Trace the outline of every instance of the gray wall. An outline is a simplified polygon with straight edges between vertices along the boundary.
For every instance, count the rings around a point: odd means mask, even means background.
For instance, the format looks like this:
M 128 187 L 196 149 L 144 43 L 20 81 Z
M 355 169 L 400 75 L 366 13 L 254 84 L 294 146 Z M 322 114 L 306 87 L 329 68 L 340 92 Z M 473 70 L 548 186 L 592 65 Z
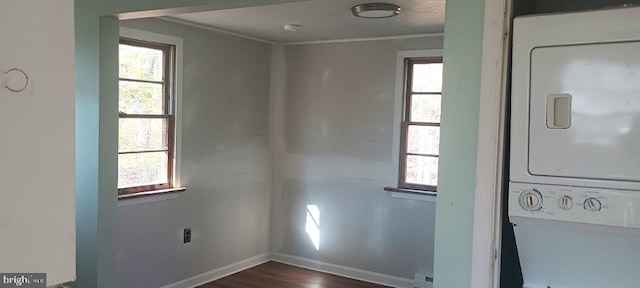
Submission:
M 0 184 L 0 270 L 4 273 L 26 271 L 47 273 L 47 284 L 51 286 L 75 279 L 76 274 L 75 249 L 75 144 L 74 110 L 75 94 L 73 0 L 46 2 L 29 0 L 25 1 L 0 1 L 0 37 L 6 40 L 0 42 L 0 133 L 2 140 L 0 152 Z M 17 286 L 5 282 L 2 276 L 1 286 Z M 17 71 L 10 71 L 11 67 L 20 69 L 24 75 Z M 17 34 L 15 27 L 21 27 Z
M 116 227 L 117 254 L 115 273 L 117 278 L 115 287 L 157 287 L 178 281 L 258 255 L 269 252 L 270 187 L 271 183 L 269 147 L 269 130 L 270 45 L 160 20 L 141 19 L 120 22 L 122 26 L 184 38 L 184 92 L 182 98 L 182 183 L 188 190 L 175 199 L 118 207 Z M 193 240 L 192 244 L 182 244 L 182 228 L 192 226 Z
M 442 49 L 442 37 L 426 38 L 274 47 L 272 66 L 272 89 L 274 125 L 274 176 L 272 238 L 272 252 L 321 261 L 404 278 L 412 278 L 415 272 L 433 274 L 435 203 L 394 198 L 382 188 L 392 185 L 392 151 L 396 58 L 398 50 L 427 49 Z M 316 205 L 320 211 L 320 247 L 317 251 L 305 230 L 307 205 Z

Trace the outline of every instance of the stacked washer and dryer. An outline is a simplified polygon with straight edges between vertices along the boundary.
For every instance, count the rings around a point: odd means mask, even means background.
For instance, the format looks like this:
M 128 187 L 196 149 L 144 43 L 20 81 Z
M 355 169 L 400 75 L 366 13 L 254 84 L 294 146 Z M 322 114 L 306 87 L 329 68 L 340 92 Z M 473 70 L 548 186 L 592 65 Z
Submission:
M 511 123 L 511 151 L 509 195 L 509 220 L 513 223 L 525 287 L 536 288 L 640 288 L 640 8 L 624 8 L 564 14 L 519 17 L 514 20 Z

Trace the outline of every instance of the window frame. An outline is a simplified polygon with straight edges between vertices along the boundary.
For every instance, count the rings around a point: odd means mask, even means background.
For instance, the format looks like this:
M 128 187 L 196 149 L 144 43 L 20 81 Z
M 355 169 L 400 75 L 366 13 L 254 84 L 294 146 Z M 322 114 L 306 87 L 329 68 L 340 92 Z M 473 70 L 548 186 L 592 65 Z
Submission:
M 181 85 L 182 75 L 181 70 L 183 41 L 181 38 L 124 27 L 120 27 L 120 33 L 119 44 L 129 45 L 162 50 L 164 57 L 163 77 L 162 81 L 163 87 L 163 114 L 119 114 L 118 119 L 142 119 L 148 118 L 155 119 L 167 119 L 167 128 L 163 131 L 167 132 L 167 148 L 155 152 L 167 152 L 167 183 L 136 186 L 132 187 L 118 188 L 118 199 L 127 199 L 142 196 L 153 195 L 171 192 L 181 192 L 186 189 L 181 186 L 179 174 L 180 168 L 181 124 Z M 162 84 L 158 81 L 150 81 L 138 79 L 120 78 L 118 75 L 118 82 L 125 81 Z M 118 155 L 149 152 L 156 151 L 146 150 L 121 152 L 118 146 Z
M 406 61 L 409 59 L 433 59 L 442 61 L 443 49 L 424 49 L 422 50 L 401 50 L 397 52 L 396 71 L 396 83 L 394 103 L 394 118 L 392 150 L 392 172 L 390 185 L 384 188 L 384 190 L 391 193 L 393 197 L 421 200 L 433 202 L 437 194 L 437 185 L 434 187 L 430 187 L 407 185 L 402 185 L 402 181 L 405 176 L 404 169 L 406 164 L 401 160 L 403 151 L 406 152 L 406 141 L 401 141 L 406 138 L 406 128 L 403 129 L 403 125 L 407 112 L 406 98 L 407 86 L 407 69 Z
M 437 192 L 437 185 L 429 185 L 406 182 L 406 173 L 407 157 L 413 155 L 417 156 L 434 157 L 439 158 L 439 154 L 415 153 L 408 152 L 408 132 L 409 126 L 421 126 L 436 127 L 440 128 L 440 122 L 411 122 L 412 97 L 415 95 L 438 95 L 442 98 L 442 91 L 436 92 L 418 92 L 412 90 L 414 78 L 413 77 L 413 66 L 417 64 L 431 64 L 442 63 L 442 57 L 413 57 L 404 59 L 405 72 L 404 83 L 404 111 L 401 126 L 401 131 L 399 165 L 398 187 L 407 189 L 428 191 Z

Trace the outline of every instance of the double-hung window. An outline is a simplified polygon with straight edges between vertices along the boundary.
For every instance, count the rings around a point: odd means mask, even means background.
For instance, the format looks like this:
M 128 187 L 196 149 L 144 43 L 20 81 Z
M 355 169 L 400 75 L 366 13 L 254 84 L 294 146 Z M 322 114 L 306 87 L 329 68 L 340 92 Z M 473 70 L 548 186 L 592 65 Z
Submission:
M 404 105 L 403 117 L 401 125 L 401 131 L 398 184 L 399 188 L 437 192 L 440 133 L 440 124 L 442 89 L 442 58 L 405 58 Z
M 124 195 L 174 188 L 175 128 L 175 46 L 129 39 L 121 38 L 119 48 L 119 133 L 118 156 L 118 195 Z

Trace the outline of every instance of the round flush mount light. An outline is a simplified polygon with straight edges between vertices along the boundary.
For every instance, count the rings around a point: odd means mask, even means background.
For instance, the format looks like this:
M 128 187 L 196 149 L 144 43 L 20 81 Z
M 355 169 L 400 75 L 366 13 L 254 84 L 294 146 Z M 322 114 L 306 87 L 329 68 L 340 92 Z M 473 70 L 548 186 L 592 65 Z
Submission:
M 299 28 L 303 27 L 303 25 L 297 24 L 285 24 L 284 26 L 284 30 L 287 31 L 292 32 L 296 32 Z
M 401 10 L 399 6 L 393 4 L 383 3 L 368 3 L 355 6 L 351 9 L 354 16 L 358 17 L 374 19 L 383 18 L 387 18 L 399 15 Z

